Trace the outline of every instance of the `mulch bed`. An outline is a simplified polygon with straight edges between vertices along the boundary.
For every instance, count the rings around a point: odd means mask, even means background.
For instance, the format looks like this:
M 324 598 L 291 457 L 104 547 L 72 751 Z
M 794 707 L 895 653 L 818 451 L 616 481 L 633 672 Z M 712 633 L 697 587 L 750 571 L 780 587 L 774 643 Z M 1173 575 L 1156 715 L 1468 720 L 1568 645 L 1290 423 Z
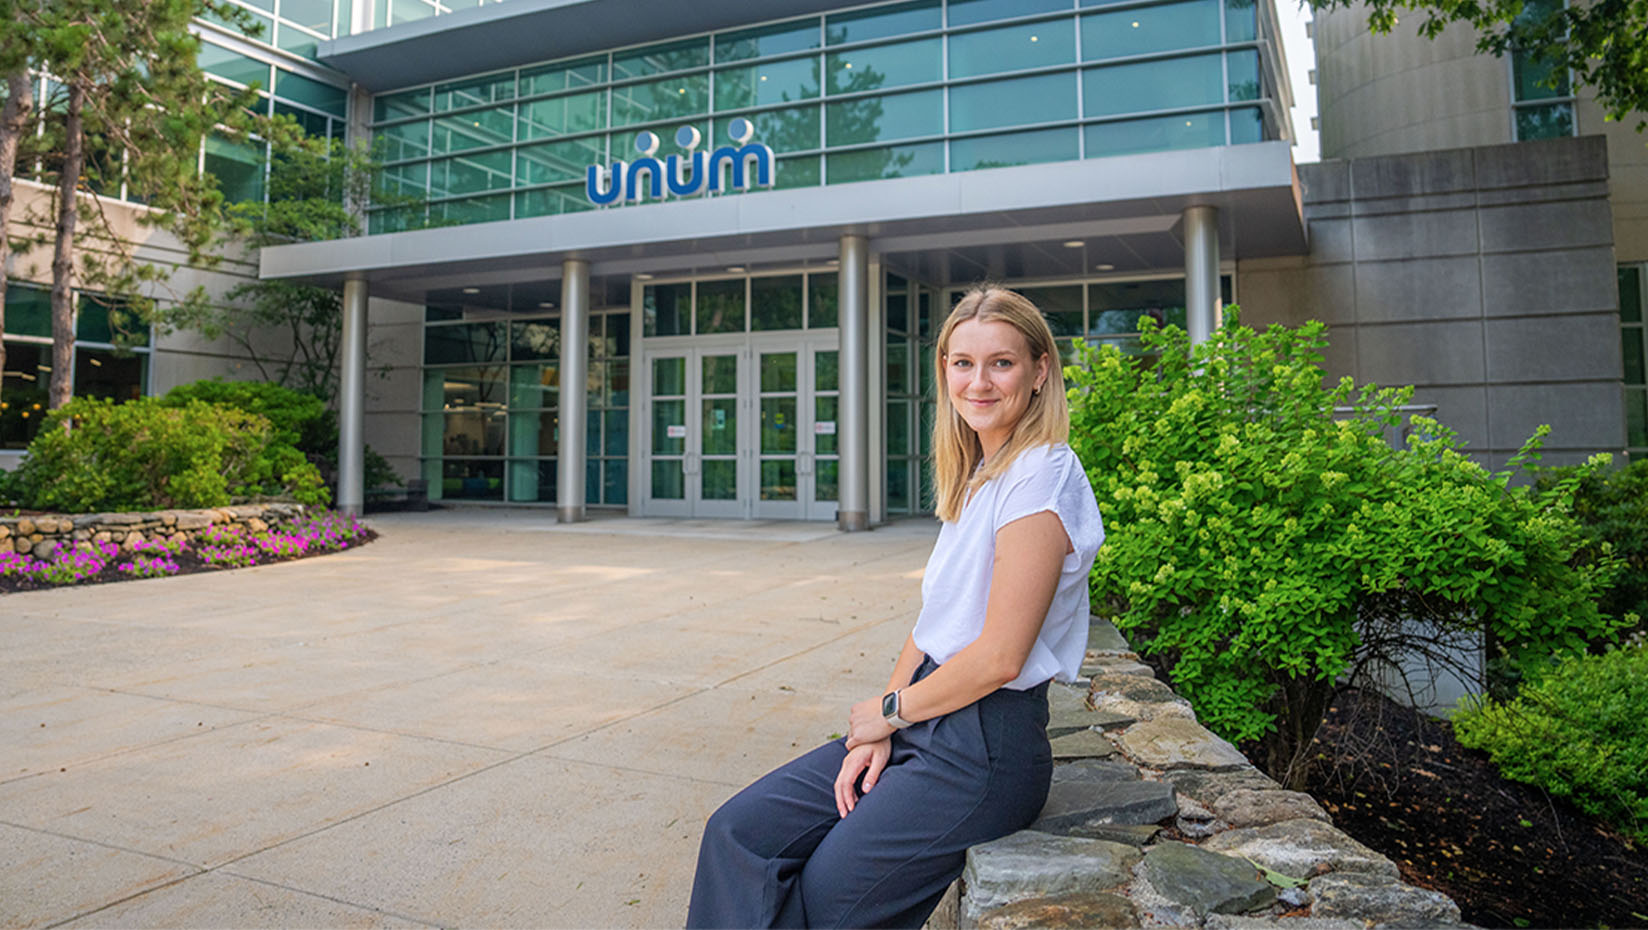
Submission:
M 1316 740 L 1317 764 L 1307 788 L 1346 833 L 1397 862 L 1406 882 L 1446 893 L 1460 905 L 1464 921 L 1484 927 L 1648 927 L 1648 848 L 1632 846 L 1603 823 L 1538 788 L 1501 778 L 1486 754 L 1459 746 L 1449 725 L 1367 691 L 1351 690 L 1337 700 Z
M 115 582 L 141 581 L 145 579 L 118 572 L 114 567 L 114 563 L 125 559 L 115 559 L 100 572 L 72 584 L 60 585 L 34 578 L 24 578 L 16 575 L 0 577 L 0 595 L 17 592 L 58 588 L 71 588 Z M 378 533 L 362 525 L 360 536 L 345 549 L 328 549 L 285 558 L 264 556 L 255 564 L 262 565 L 326 556 L 335 552 L 351 550 L 367 544 L 378 538 Z M 233 567 L 205 563 L 192 549 L 170 557 L 178 566 L 177 575 L 235 570 Z

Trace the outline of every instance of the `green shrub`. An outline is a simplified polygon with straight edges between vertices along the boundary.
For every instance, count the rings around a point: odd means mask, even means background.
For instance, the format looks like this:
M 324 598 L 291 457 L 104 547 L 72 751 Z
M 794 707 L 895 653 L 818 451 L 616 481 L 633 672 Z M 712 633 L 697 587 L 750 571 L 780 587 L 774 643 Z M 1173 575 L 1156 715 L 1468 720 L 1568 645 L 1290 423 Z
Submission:
M 1639 459 L 1620 469 L 1580 474 L 1573 467 L 1541 470 L 1538 480 L 1543 487 L 1571 477 L 1576 481 L 1574 513 L 1582 524 L 1586 542 L 1582 555 L 1591 559 L 1611 555 L 1622 560 L 1626 566 L 1614 587 L 1601 597 L 1600 606 L 1605 614 L 1624 619 L 1635 613 L 1637 630 L 1648 628 L 1648 459 Z
M 1648 842 L 1648 647 L 1638 644 L 1595 655 L 1571 658 L 1538 679 L 1524 684 L 1513 701 L 1468 703 L 1454 718 L 1455 735 L 1463 745 L 1486 751 L 1505 776 L 1544 788 L 1553 794 L 1569 798 L 1583 811 L 1610 822 L 1634 842 Z
M 1158 658 L 1206 725 L 1231 741 L 1258 740 L 1270 774 L 1295 786 L 1303 780 L 1303 755 L 1342 676 L 1370 667 L 1399 668 L 1416 656 L 1460 669 L 1459 649 L 1487 639 L 1512 662 L 1542 661 L 1553 653 L 1578 651 L 1613 629 L 1594 601 L 1618 562 L 1573 563 L 1583 538 L 1567 510 L 1572 478 L 1541 492 L 1509 485 L 1510 474 L 1490 474 L 1461 453 L 1452 433 L 1432 420 L 1413 420 L 1429 434 L 1395 450 L 1385 441 L 1412 389 L 1357 388 L 1349 379 L 1325 389 L 1317 352 L 1325 343 L 1322 324 L 1257 333 L 1237 323 L 1232 309 L 1229 322 L 1193 351 L 1183 330 L 1142 321 L 1144 356 L 1126 356 L 1113 347 L 1081 347 L 1081 364 L 1071 369 L 1072 443 L 1087 468 L 1110 533 L 1091 574 L 1094 600 L 1144 652 Z M 1536 454 L 1540 433 L 1523 452 Z
M 321 398 L 271 382 L 210 379 L 177 386 L 163 396 L 162 403 L 168 406 L 181 406 L 195 400 L 228 406 L 267 417 L 276 431 L 275 441 L 295 448 L 319 470 L 327 484 L 336 486 L 339 427 L 336 414 Z M 365 449 L 365 488 L 399 486 L 403 483 L 385 458 L 368 445 Z
M 19 465 L 15 483 L 25 507 L 74 513 L 220 506 L 255 497 L 286 496 L 307 504 L 325 503 L 328 497 L 317 471 L 293 447 L 275 441 L 269 420 L 257 414 L 196 401 L 172 408 L 151 397 L 120 403 L 94 398 L 77 398 L 50 414 Z

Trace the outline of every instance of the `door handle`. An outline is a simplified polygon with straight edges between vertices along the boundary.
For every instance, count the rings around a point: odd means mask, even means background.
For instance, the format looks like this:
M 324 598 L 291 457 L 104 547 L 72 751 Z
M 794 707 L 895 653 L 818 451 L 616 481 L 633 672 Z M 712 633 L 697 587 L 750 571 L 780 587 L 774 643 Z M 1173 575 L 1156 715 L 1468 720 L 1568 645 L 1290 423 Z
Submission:
M 689 475 L 697 475 L 699 472 L 699 456 L 695 453 L 688 453 L 683 460 L 684 474 Z
M 799 452 L 796 459 L 797 465 L 797 473 L 800 475 L 810 475 L 813 471 L 813 454 L 809 452 Z

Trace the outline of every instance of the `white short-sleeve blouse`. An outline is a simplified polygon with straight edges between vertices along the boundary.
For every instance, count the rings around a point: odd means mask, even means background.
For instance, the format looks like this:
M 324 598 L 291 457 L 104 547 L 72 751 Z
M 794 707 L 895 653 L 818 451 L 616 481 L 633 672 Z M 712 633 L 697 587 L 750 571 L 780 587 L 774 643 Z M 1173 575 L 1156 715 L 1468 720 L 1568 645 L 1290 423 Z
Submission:
M 996 532 L 1009 523 L 1045 510 L 1059 517 L 1074 550 L 1065 556 L 1054 598 L 1020 675 L 1004 687 L 1021 691 L 1053 678 L 1066 682 L 1077 678 L 1086 649 L 1090 611 L 1088 576 L 1105 531 L 1086 472 L 1070 447 L 1063 443 L 1025 449 L 1005 472 L 977 489 L 955 522 L 945 522 L 928 562 L 922 583 L 923 605 L 912 635 L 916 646 L 942 665 L 981 635 L 985 621 L 996 546 Z

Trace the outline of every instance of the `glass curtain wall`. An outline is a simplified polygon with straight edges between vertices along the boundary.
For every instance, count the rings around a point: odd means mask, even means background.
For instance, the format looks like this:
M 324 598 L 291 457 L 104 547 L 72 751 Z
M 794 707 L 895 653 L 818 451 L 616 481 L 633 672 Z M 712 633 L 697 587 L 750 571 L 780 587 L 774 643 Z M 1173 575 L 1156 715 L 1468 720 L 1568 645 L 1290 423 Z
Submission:
M 586 166 L 631 158 L 636 132 L 649 129 L 662 140 L 659 157 L 677 154 L 676 129 L 693 125 L 707 148 L 723 144 L 731 120 L 745 117 L 778 156 L 777 187 L 801 187 L 1176 149 L 1254 142 L 1280 137 L 1268 36 L 1261 33 L 1255 0 L 1058 0 L 919 0 L 781 22 L 527 67 L 381 95 L 374 100 L 374 135 L 385 147 L 395 185 L 403 192 L 429 195 L 427 208 L 379 208 L 372 213 L 373 233 L 433 223 L 469 223 L 591 210 L 583 189 Z
M 426 309 L 422 443 L 423 472 L 433 498 L 493 501 L 554 503 L 558 474 L 561 325 L 559 315 L 478 319 L 459 309 L 432 306 Z M 622 307 L 591 311 L 586 417 L 586 504 L 598 506 L 623 506 L 628 502 L 629 310 Z
M 47 411 L 52 368 L 50 290 L 15 281 L 8 284 L 5 302 L 5 367 L 0 395 L 0 449 L 16 450 L 25 449 L 37 433 Z M 91 396 L 123 401 L 147 394 L 151 339 L 148 327 L 109 312 L 115 308 L 105 297 L 81 292 L 77 296 L 76 333 L 72 380 L 73 396 Z M 126 348 L 116 347 L 117 338 Z
M 1648 326 L 1648 263 L 1622 266 L 1618 269 L 1624 394 L 1626 417 L 1626 451 L 1633 458 L 1648 455 Z

